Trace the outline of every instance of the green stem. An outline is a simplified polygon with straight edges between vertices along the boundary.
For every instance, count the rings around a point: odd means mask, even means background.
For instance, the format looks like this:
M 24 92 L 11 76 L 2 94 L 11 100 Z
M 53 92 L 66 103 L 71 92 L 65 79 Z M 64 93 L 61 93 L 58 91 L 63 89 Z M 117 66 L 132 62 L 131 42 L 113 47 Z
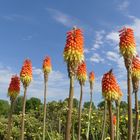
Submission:
M 135 109 L 136 113 L 135 126 L 135 133 L 134 131 L 135 136 L 134 140 L 138 140 L 138 134 L 139 120 L 139 115 L 138 102 L 138 96 L 136 91 L 135 94 Z
M 59 125 L 58 123 L 59 127 L 59 136 L 61 133 L 61 118 L 59 116 Z
M 12 117 L 14 105 L 14 101 L 12 99 L 11 101 L 11 105 L 9 114 L 8 125 L 8 131 L 7 140 L 10 140 L 11 135 L 12 123 Z
M 68 107 L 67 118 L 66 125 L 66 129 L 65 140 L 70 140 L 71 138 L 70 132 L 71 130 L 71 121 L 72 113 L 73 103 L 74 89 L 74 76 L 70 76 L 70 89 L 69 94 Z
M 132 118 L 132 102 L 131 87 L 131 66 L 132 62 L 131 58 L 125 58 L 125 64 L 127 71 L 127 93 L 128 107 L 128 140 L 132 140 L 133 125 Z
M 82 108 L 82 104 L 83 90 L 83 86 L 84 85 L 80 84 L 81 89 L 80 93 L 81 91 L 80 98 L 79 108 L 78 115 L 78 140 L 80 140 L 81 132 L 81 116 Z
M 74 129 L 75 123 L 73 121 L 72 126 L 72 140 L 75 140 L 75 127 Z
M 127 91 L 128 95 L 128 140 L 132 140 L 132 130 L 133 132 L 132 125 L 133 127 L 132 120 L 132 103 L 131 90 L 131 78 L 130 69 L 128 69 L 127 72 L 127 83 L 128 87 Z
M 86 138 L 88 140 L 89 139 L 89 135 L 90 127 L 91 116 L 92 108 L 92 95 L 93 89 L 90 85 L 90 104 L 89 109 L 88 120 L 88 124 Z
M 102 135 L 101 140 L 104 140 L 105 138 L 105 132 L 106 122 L 106 118 L 107 106 L 107 101 L 105 99 L 104 110 L 103 122 L 102 131 Z
M 48 74 L 44 74 L 44 111 L 43 124 L 43 140 L 45 140 L 45 133 L 46 119 L 46 103 L 47 89 L 47 84 L 48 78 Z
M 26 100 L 27 86 L 25 86 L 24 89 L 23 104 L 22 113 L 22 118 L 21 122 L 22 120 L 21 129 L 21 140 L 24 140 L 24 134 L 25 120 L 25 114 Z
M 114 132 L 113 121 L 112 110 L 112 106 L 111 101 L 108 101 L 108 107 L 109 111 L 110 125 L 110 136 L 111 140 L 114 140 Z
M 120 110 L 120 102 L 118 101 L 116 102 L 117 114 L 117 119 L 116 132 L 116 140 L 119 140 L 120 135 L 119 134 L 119 124 Z

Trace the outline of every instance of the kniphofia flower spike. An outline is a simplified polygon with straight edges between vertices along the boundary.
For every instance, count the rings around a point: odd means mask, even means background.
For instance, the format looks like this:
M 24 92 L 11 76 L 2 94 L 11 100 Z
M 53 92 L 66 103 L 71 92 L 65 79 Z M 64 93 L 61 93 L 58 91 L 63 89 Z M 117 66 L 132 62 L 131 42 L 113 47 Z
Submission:
M 120 99 L 120 97 L 122 94 L 122 93 L 120 89 L 116 79 L 112 72 L 112 68 L 111 70 L 103 75 L 102 82 L 102 94 L 105 99 L 111 101 L 116 100 L 116 101 Z
M 120 35 L 119 33 L 120 39 L 120 43 L 119 44 L 120 48 L 120 52 L 122 55 L 123 56 L 126 58 L 129 57 L 131 58 L 136 55 L 136 47 L 134 35 L 133 30 L 130 28 L 128 28 L 124 27 L 120 32 L 119 30 Z
M 43 62 L 43 70 L 44 74 L 49 74 L 52 70 L 51 60 L 50 57 L 46 56 Z
M 82 63 L 78 66 L 77 73 L 77 78 L 79 82 L 79 83 L 84 85 L 86 80 L 87 80 L 87 76 L 86 63 L 84 62 Z
M 32 64 L 30 60 L 28 59 L 25 60 L 20 73 L 20 77 L 22 84 L 23 82 L 24 87 L 27 87 L 30 83 L 32 79 Z
M 19 95 L 20 91 L 20 79 L 17 75 L 13 75 L 15 76 L 12 76 L 10 84 L 8 90 L 8 96 L 9 96 L 11 100 L 15 100 L 18 95 Z
M 81 30 L 81 29 L 74 27 L 72 30 L 67 33 L 67 37 L 65 46 L 63 54 L 64 58 L 64 59 L 67 63 L 68 64 L 74 67 L 76 67 L 81 63 L 82 63 L 83 60 L 84 62 L 84 53 L 83 55 L 84 51 L 83 47 L 84 43 L 83 34 Z

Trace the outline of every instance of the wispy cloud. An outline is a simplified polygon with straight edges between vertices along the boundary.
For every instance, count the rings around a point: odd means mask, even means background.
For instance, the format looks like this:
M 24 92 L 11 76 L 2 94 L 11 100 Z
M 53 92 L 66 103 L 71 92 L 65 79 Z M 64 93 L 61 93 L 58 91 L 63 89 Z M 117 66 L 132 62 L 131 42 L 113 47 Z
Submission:
M 84 48 L 84 53 L 86 54 L 90 53 L 90 49 L 88 48 Z
M 122 0 L 118 7 L 119 10 L 123 11 L 127 10 L 128 6 L 129 8 L 130 2 L 128 0 L 124 0 L 123 2 Z
M 2 15 L 1 18 L 2 18 L 9 21 L 13 21 L 21 19 L 26 21 L 30 21 L 31 19 L 31 18 L 23 15 L 15 14 L 10 14 L 8 15 Z
M 88 25 L 77 18 L 73 16 L 67 14 L 55 9 L 50 8 L 46 8 L 46 9 L 51 15 L 54 20 L 63 25 L 67 27 L 71 27 L 76 26 L 83 28 L 84 30 L 88 30 L 89 31 L 93 29 Z
M 28 41 L 30 40 L 34 37 L 32 35 L 29 35 L 25 37 L 21 40 Z
M 116 44 L 117 43 L 118 45 L 119 39 L 119 33 L 117 32 L 109 32 L 111 33 L 107 34 L 106 39 L 111 41 L 113 41 L 111 42 Z
M 90 57 L 90 61 L 93 62 L 98 63 L 102 62 L 103 64 L 104 60 L 99 54 L 95 53 Z
M 117 62 L 119 57 L 119 56 L 116 52 L 110 51 L 109 51 L 105 54 L 107 55 L 107 59 L 109 59 L 109 60 Z
M 103 38 L 105 34 L 105 31 L 103 30 L 99 31 L 96 32 L 95 40 L 93 45 L 92 50 L 96 50 L 100 48 L 103 43 Z

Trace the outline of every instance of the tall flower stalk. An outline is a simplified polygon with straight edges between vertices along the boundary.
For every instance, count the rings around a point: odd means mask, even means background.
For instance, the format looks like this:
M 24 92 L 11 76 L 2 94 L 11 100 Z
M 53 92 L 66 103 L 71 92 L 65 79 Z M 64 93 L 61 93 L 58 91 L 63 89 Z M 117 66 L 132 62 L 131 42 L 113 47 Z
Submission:
M 45 133 L 46 119 L 46 103 L 47 89 L 48 76 L 51 71 L 52 71 L 51 61 L 50 57 L 47 56 L 44 60 L 43 62 L 43 66 L 44 80 L 44 111 L 43 126 L 43 140 L 45 140 Z
M 24 91 L 23 101 L 22 106 L 22 112 L 21 127 L 21 140 L 24 140 L 24 131 L 25 127 L 24 129 L 25 125 L 25 114 L 26 100 L 27 88 L 29 85 L 32 79 L 32 64 L 30 60 L 28 59 L 25 60 L 20 73 L 20 79 L 23 85 Z
M 69 91 L 68 108 L 66 124 L 66 127 L 65 140 L 70 140 L 71 138 L 70 131 L 71 133 L 71 122 L 72 110 L 73 104 L 74 88 L 74 80 L 76 72 L 76 70 L 79 64 L 81 64 L 84 60 L 84 51 L 83 47 L 84 43 L 83 34 L 81 30 L 75 27 L 72 30 L 67 33 L 66 43 L 63 54 L 65 62 L 67 63 L 68 75 L 70 79 L 70 87 Z
M 136 46 L 134 36 L 133 30 L 130 28 L 124 28 L 120 31 L 120 42 L 119 44 L 120 48 L 120 52 L 121 54 L 124 58 L 125 65 L 127 72 L 127 86 L 128 108 L 128 140 L 132 140 L 133 125 L 132 116 L 132 103 L 131 86 L 131 69 L 132 59 L 136 54 Z
M 104 140 L 105 138 L 105 130 L 106 124 L 106 120 L 107 106 L 107 101 L 105 99 L 104 104 L 104 113 L 103 118 L 102 129 L 102 133 L 101 140 Z
M 84 86 L 86 79 L 87 81 L 87 76 L 86 63 L 84 62 L 78 66 L 77 73 L 77 80 L 79 81 L 80 87 L 80 100 L 79 104 L 78 117 L 78 140 L 82 139 L 81 138 L 81 121 L 82 109 L 82 105 L 83 91 L 83 84 Z
M 93 87 L 95 79 L 95 76 L 93 71 L 91 72 L 90 72 L 89 76 L 90 90 L 90 103 L 89 110 L 88 121 L 88 125 L 87 129 L 86 138 L 88 140 L 89 138 L 90 125 L 91 119 L 92 105 L 92 99 L 93 91 Z
M 117 114 L 116 112 L 117 116 L 117 119 L 115 127 L 116 125 L 116 140 L 119 140 L 120 138 L 119 124 L 120 120 L 120 104 L 122 97 L 123 94 L 118 84 L 118 95 L 119 95 L 117 100 L 115 101 L 116 105 Z M 116 116 L 115 115 L 115 117 L 116 117 Z
M 13 75 L 15 76 L 12 76 L 10 84 L 8 90 L 8 95 L 10 98 L 11 105 L 9 113 L 8 124 L 8 131 L 7 140 L 10 140 L 11 135 L 12 123 L 12 116 L 14 107 L 14 103 L 16 99 L 20 92 L 20 79 L 17 75 Z
M 132 78 L 133 92 L 135 95 L 135 110 L 136 114 L 135 123 L 134 136 L 134 140 L 137 140 L 138 139 L 138 135 L 139 121 L 139 115 L 138 100 L 138 91 L 139 87 L 140 73 L 140 57 L 137 56 L 133 58 L 132 61 L 132 71 L 131 76 Z
M 105 99 L 106 101 L 107 99 L 108 108 L 109 112 L 110 126 L 110 136 L 111 140 L 114 140 L 114 129 L 113 122 L 112 107 L 112 101 L 116 101 L 119 100 L 120 96 L 120 89 L 117 82 L 115 77 L 112 72 L 112 68 L 111 70 L 103 75 L 102 82 L 102 94 Z

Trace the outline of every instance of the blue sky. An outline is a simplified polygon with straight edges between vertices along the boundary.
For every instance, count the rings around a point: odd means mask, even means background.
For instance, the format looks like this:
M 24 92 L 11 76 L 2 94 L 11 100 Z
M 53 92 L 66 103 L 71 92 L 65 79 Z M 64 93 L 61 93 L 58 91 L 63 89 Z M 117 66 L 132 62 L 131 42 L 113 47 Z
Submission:
M 139 47 L 140 43 L 140 18 L 139 9 L 140 1 L 138 0 L 133 1 L 125 0 L 110 0 L 106 1 L 98 0 L 87 0 L 89 1 L 73 0 L 69 1 L 63 0 L 59 1 L 33 0 L 26 0 L 22 1 L 16 0 L 1 0 L 0 9 L 0 79 L 0 99 L 7 99 L 7 89 L 12 75 L 20 72 L 22 64 L 25 58 L 29 58 L 32 60 L 33 68 L 33 80 L 28 90 L 28 97 L 37 97 L 43 100 L 43 77 L 41 68 L 43 59 L 46 55 L 50 56 L 52 60 L 53 72 L 50 74 L 48 86 L 48 101 L 55 100 L 64 99 L 68 96 L 69 84 L 66 65 L 63 59 L 63 50 L 65 45 L 66 33 L 68 31 L 75 25 L 83 29 L 85 41 L 85 55 L 88 72 L 94 70 L 96 77 L 93 99 L 96 105 L 102 100 L 101 91 L 101 79 L 103 74 L 111 68 L 113 68 L 118 81 L 124 93 L 123 100 L 126 100 L 126 73 L 122 59 L 119 53 L 118 42 L 119 44 L 118 32 L 122 27 L 127 26 L 134 28 L 138 54 L 140 51 Z M 89 83 L 87 82 L 84 89 L 84 101 L 89 101 Z M 79 85 L 77 81 L 75 81 L 75 97 L 79 99 Z M 23 93 L 23 88 L 21 91 L 21 96 Z

